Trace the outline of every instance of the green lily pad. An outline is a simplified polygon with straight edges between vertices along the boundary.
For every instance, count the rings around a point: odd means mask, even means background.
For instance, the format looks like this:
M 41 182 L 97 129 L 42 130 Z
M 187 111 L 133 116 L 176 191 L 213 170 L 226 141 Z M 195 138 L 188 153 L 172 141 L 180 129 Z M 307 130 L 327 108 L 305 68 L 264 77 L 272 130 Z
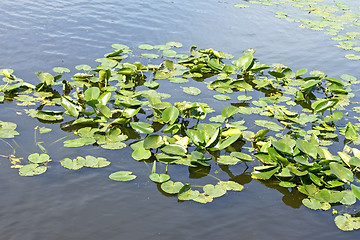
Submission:
M 334 162 L 332 162 L 329 164 L 331 172 L 337 176 L 341 181 L 346 182 L 350 182 L 354 181 L 353 175 L 352 171 L 346 168 L 341 164 Z
M 130 122 L 131 127 L 136 131 L 140 133 L 147 134 L 152 133 L 154 130 L 150 124 L 145 122 Z
M 47 133 L 52 131 L 52 129 L 51 128 L 41 127 L 40 126 L 39 131 L 41 134 Z
M 136 175 L 133 175 L 131 171 L 118 171 L 116 172 L 115 172 L 109 175 L 109 177 L 111 180 L 118 181 L 130 181 L 136 178 Z
M 21 168 L 19 170 L 19 175 L 22 176 L 33 176 L 42 174 L 46 172 L 47 171 L 47 167 L 45 166 L 41 166 L 38 164 L 32 163 L 34 164 L 29 164 L 25 165 Z
M 251 6 L 244 4 L 243 4 L 235 4 L 234 7 L 239 8 L 247 8 Z
M 159 83 L 155 81 L 150 81 L 152 82 L 145 82 L 144 85 L 149 88 L 151 89 L 155 89 L 155 88 L 159 87 Z
M 284 128 L 279 125 L 273 122 L 265 120 L 255 120 L 254 123 L 259 126 L 262 127 L 268 128 L 270 130 L 276 131 L 280 131 Z
M 143 148 L 139 148 L 139 149 L 134 150 L 132 154 L 132 157 L 136 160 L 138 161 L 143 160 L 149 159 L 151 156 L 152 155 L 150 151 Z
M 161 136 L 159 135 L 148 135 L 144 140 L 143 147 L 146 149 L 155 149 L 161 147 L 164 143 Z
M 154 46 L 153 46 L 149 44 L 141 44 L 137 47 L 140 49 L 145 50 L 150 50 L 154 49 Z
M 185 156 L 187 151 L 187 149 L 180 145 L 176 144 L 168 144 L 170 145 L 166 145 L 162 148 L 161 149 L 163 152 L 167 154 L 181 156 Z
M 205 204 L 206 203 L 212 202 L 213 201 L 213 197 L 210 196 L 205 193 L 200 193 L 196 198 L 192 199 L 194 201 Z
M 67 68 L 63 67 L 54 67 L 53 70 L 54 72 L 62 74 L 60 73 L 68 73 L 71 71 Z
M 201 90 L 195 87 L 183 87 L 183 92 L 184 92 L 190 95 L 199 95 L 201 92 Z
M 96 141 L 95 139 L 91 138 L 78 138 L 76 139 L 68 140 L 64 141 L 64 147 L 81 147 L 87 145 L 91 145 L 95 143 Z
M 339 215 L 335 217 L 335 223 L 338 228 L 344 231 L 351 231 L 355 230 L 360 229 L 360 217 L 354 217 L 348 214 L 342 214 L 344 215 Z
M 80 70 L 88 71 L 92 70 L 91 66 L 84 64 L 80 64 L 82 65 L 78 65 L 74 67 L 78 70 Z
M 83 166 L 80 162 L 79 164 L 78 158 L 73 159 L 73 160 L 69 158 L 64 158 L 64 159 L 60 161 L 62 167 L 63 166 L 65 168 L 72 170 L 77 170 L 83 167 Z
M 178 199 L 181 201 L 191 200 L 195 199 L 200 195 L 199 191 L 195 190 L 190 190 L 192 189 L 188 190 L 184 192 L 179 193 L 178 195 Z
M 222 110 L 221 115 L 226 118 L 229 118 L 239 112 L 239 109 L 237 107 L 233 106 L 230 106 L 226 107 Z
M 159 58 L 159 55 L 155 54 L 146 53 L 142 53 L 141 56 L 145 58 L 154 59 Z
M 86 167 L 93 168 L 100 168 L 105 167 L 111 164 L 110 163 L 106 158 L 101 157 L 97 157 L 97 158 L 93 156 L 87 155 L 85 158 L 81 157 L 77 157 L 77 159 L 78 163 Z
M 251 98 L 253 97 L 244 95 L 240 95 L 236 98 L 240 101 L 247 101 L 253 99 Z
M 302 200 L 303 205 L 311 209 L 316 210 L 322 209 L 322 205 L 320 201 L 316 199 L 312 198 L 306 198 Z
M 242 191 L 244 188 L 244 186 L 236 182 L 232 181 L 221 181 L 217 184 L 220 185 L 221 185 L 225 187 L 227 191 L 228 190 L 237 191 Z
M 36 164 L 45 163 L 51 161 L 49 155 L 45 154 L 33 153 L 28 156 L 28 160 L 33 163 L 38 163 Z
M 14 123 L 10 122 L 6 122 L 0 121 L 0 138 L 13 138 L 17 135 L 19 135 L 19 133 L 15 130 L 17 127 L 18 126 Z
M 213 97 L 218 100 L 222 101 L 226 101 L 231 99 L 232 98 L 226 95 L 214 95 Z
M 170 180 L 170 176 L 166 174 L 161 174 L 153 173 L 149 175 L 149 178 L 154 182 L 159 183 L 163 183 L 169 180 Z
M 165 192 L 169 194 L 175 194 L 179 193 L 180 189 L 184 186 L 184 184 L 180 182 L 174 182 L 170 180 L 168 181 L 167 181 L 161 184 L 161 189 Z
M 171 58 L 176 57 L 177 53 L 176 51 L 169 49 L 165 49 L 167 50 L 163 50 L 163 56 L 166 57 L 173 57 Z
M 346 58 L 350 60 L 360 60 L 360 55 L 352 54 L 346 54 L 345 57 Z
M 217 184 L 217 185 L 208 184 L 203 187 L 203 191 L 210 196 L 214 198 L 220 197 L 226 194 L 227 190 L 225 189 L 227 188 L 222 185 Z
M 352 192 L 356 198 L 360 200 L 360 187 L 353 184 L 351 184 L 351 188 Z
M 287 144 L 281 141 L 275 141 L 273 142 L 272 143 L 272 144 L 275 148 L 277 150 L 284 153 L 291 155 L 293 155 L 293 149 L 288 145 L 290 144 Z
M 174 124 L 178 117 L 180 112 L 179 111 L 176 107 L 175 107 L 172 106 L 165 109 L 162 114 L 162 119 L 163 119 L 165 123 Z
M 235 165 L 240 162 L 240 159 L 239 159 L 235 157 L 226 155 L 221 155 L 223 156 L 220 156 L 217 160 L 218 163 L 226 165 Z

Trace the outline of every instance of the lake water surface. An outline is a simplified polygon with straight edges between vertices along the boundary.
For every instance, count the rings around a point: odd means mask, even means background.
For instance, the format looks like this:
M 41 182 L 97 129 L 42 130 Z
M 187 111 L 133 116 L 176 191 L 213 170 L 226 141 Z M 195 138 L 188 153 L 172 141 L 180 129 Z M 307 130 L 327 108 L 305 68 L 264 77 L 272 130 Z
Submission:
M 7 159 L 0 159 L 0 239 L 37 239 L 85 239 L 89 240 L 106 239 L 262 239 L 359 239 L 360 232 L 342 232 L 335 226 L 331 212 L 314 211 L 302 206 L 297 193 L 271 186 L 266 186 L 255 180 L 251 180 L 250 173 L 244 173 L 244 164 L 231 169 L 231 174 L 219 173 L 221 177 L 236 179 L 246 186 L 241 193 L 232 192 L 205 205 L 194 202 L 178 202 L 177 198 L 163 195 L 155 184 L 147 179 L 152 167 L 132 160 L 130 149 L 107 151 L 89 147 L 64 149 L 61 142 L 46 146 L 55 162 L 65 157 L 74 157 L 84 153 L 91 155 L 105 156 L 113 163 L 105 169 L 82 169 L 78 171 L 69 171 L 56 164 L 46 174 L 35 177 L 20 177 L 16 169 L 11 169 Z M 185 50 L 195 45 L 201 48 L 211 48 L 241 56 L 243 51 L 249 48 L 257 48 L 256 56 L 261 63 L 282 63 L 293 69 L 307 68 L 313 70 L 321 70 L 333 77 L 346 73 L 359 77 L 359 62 L 344 59 L 344 50 L 334 47 L 335 42 L 322 32 L 300 29 L 293 23 L 274 18 L 274 7 L 255 6 L 245 9 L 234 8 L 234 4 L 244 2 L 240 0 L 219 1 L 215 0 L 159 0 L 139 1 L 123 0 L 119 1 L 105 0 L 20 0 L 16 1 L 2 0 L 0 19 L 0 68 L 13 68 L 17 77 L 37 84 L 36 71 L 50 72 L 53 67 L 62 66 L 74 70 L 75 65 L 84 64 L 96 67 L 94 60 L 111 51 L 111 43 L 121 43 L 134 48 L 143 43 L 162 44 L 171 41 L 183 42 Z M 15 122 L 21 135 L 16 137 L 18 157 L 24 157 L 37 150 L 33 140 L 34 127 L 47 125 L 30 118 L 15 104 L 9 103 L 0 106 L 0 120 Z M 135 181 L 120 183 L 109 180 L 107 176 L 117 170 L 132 170 L 138 177 Z M 60 124 L 54 124 L 52 134 L 42 137 L 42 142 L 50 143 L 71 133 L 62 131 Z M 202 179 L 187 168 L 171 169 L 172 175 L 182 179 L 190 178 L 201 183 Z M 5 145 L 0 145 L 0 154 L 11 154 Z M 184 95 L 180 92 L 173 98 L 180 101 Z M 206 92 L 192 100 L 201 101 Z M 189 82 L 195 86 L 201 86 L 196 82 Z

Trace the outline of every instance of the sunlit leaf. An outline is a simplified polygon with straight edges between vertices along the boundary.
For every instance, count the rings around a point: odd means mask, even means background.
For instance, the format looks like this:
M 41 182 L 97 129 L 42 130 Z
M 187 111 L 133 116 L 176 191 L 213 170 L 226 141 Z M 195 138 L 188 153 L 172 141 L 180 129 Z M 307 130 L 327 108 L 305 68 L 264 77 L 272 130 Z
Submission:
M 201 92 L 201 90 L 195 87 L 183 87 L 183 92 L 184 92 L 191 95 L 199 95 Z
M 360 229 L 360 217 L 352 217 L 351 215 L 347 214 L 342 214 L 344 215 L 339 215 L 335 217 L 335 223 L 338 228 L 344 231 L 350 231 Z
M 166 145 L 162 148 L 161 149 L 164 153 L 172 155 L 185 156 L 187 151 L 183 146 L 176 144 L 168 144 L 170 145 Z
M 148 134 L 153 132 L 154 130 L 151 126 L 151 125 L 145 122 L 130 122 L 131 127 L 135 130 L 140 133 Z
M 153 173 L 149 175 L 149 178 L 154 182 L 159 183 L 163 183 L 169 180 L 170 178 L 170 176 L 166 174 L 161 174 Z
M 217 185 L 208 184 L 203 187 L 203 191 L 210 196 L 214 198 L 220 197 L 226 194 L 227 191 L 225 187 L 222 185 L 217 184 Z
M 133 175 L 131 171 L 118 171 L 116 172 L 115 172 L 109 175 L 109 177 L 111 180 L 118 181 L 130 181 L 136 178 L 136 175 Z
M 33 163 L 38 163 L 36 164 L 45 163 L 51 161 L 49 155 L 45 154 L 33 153 L 28 156 L 28 160 Z
M 150 151 L 143 148 L 138 148 L 140 149 L 135 149 L 132 154 L 132 156 L 135 160 L 139 161 L 141 160 L 145 160 L 151 157 L 151 155 L 152 155 Z
M 346 168 L 342 165 L 338 163 L 334 162 L 332 162 L 329 164 L 331 172 L 336 175 L 339 179 L 345 182 L 350 182 L 354 181 L 353 174 L 350 170 Z
M 226 165 L 235 165 L 240 162 L 240 159 L 237 158 L 232 156 L 231 156 L 224 155 L 220 156 L 217 160 L 218 163 Z
M 175 107 L 172 106 L 165 109 L 162 114 L 162 117 L 165 123 L 169 123 L 170 125 L 174 123 L 177 119 L 179 115 L 179 110 Z
M 170 180 L 168 181 L 167 181 L 161 184 L 161 189 L 165 192 L 169 194 L 175 194 L 179 193 L 180 189 L 184 186 L 184 184 L 180 182 L 174 182 Z
M 279 125 L 273 122 L 265 120 L 255 120 L 254 123 L 259 126 L 262 127 L 264 127 L 274 131 L 280 131 L 284 128 Z
M 60 73 L 68 73 L 71 71 L 67 68 L 63 67 L 54 67 L 53 70 L 54 72 L 62 74 Z
M 19 175 L 22 176 L 33 176 L 42 174 L 46 172 L 47 171 L 47 167 L 46 166 L 42 166 L 38 164 L 32 163 L 34 164 L 29 164 L 25 165 L 19 169 Z
M 144 141 L 143 145 L 145 149 L 151 149 L 149 148 L 155 149 L 161 147 L 164 143 L 161 136 L 159 135 L 148 135 L 144 140 Z
M 356 198 L 360 200 L 360 187 L 353 184 L 351 184 L 351 188 L 352 192 Z

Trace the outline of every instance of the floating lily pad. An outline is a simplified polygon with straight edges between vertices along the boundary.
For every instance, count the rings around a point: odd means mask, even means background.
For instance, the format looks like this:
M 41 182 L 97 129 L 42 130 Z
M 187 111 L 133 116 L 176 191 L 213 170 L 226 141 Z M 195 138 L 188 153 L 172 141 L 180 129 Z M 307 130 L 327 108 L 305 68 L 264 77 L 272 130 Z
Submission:
M 329 164 L 331 172 L 336 175 L 339 179 L 345 182 L 351 182 L 354 180 L 352 171 L 346 168 L 342 165 L 338 163 L 334 162 L 332 162 Z
M 141 148 L 134 150 L 134 152 L 132 153 L 132 157 L 136 160 L 138 161 L 143 160 L 150 158 L 152 154 L 151 153 L 150 151 L 143 148 Z
M 115 172 L 109 175 L 109 177 L 111 180 L 118 181 L 130 181 L 135 179 L 136 177 L 136 175 L 133 175 L 131 171 L 119 171 Z
M 57 73 L 68 73 L 71 71 L 67 68 L 63 67 L 57 67 L 53 68 L 53 71 Z
M 350 60 L 360 60 L 360 55 L 352 54 L 346 54 L 345 57 Z
M 33 163 L 38 163 L 36 164 L 45 163 L 51 161 L 49 155 L 45 154 L 33 153 L 28 156 L 28 160 Z
M 32 163 L 34 164 L 29 164 L 25 165 L 21 168 L 19 170 L 19 175 L 22 176 L 33 176 L 42 174 L 46 172 L 47 171 L 47 167 L 46 166 L 42 166 L 38 164 Z
M 206 193 L 203 193 L 199 194 L 196 198 L 192 199 L 194 201 L 205 204 L 206 203 L 212 202 L 213 201 L 213 197 L 206 194 Z
M 235 4 L 234 7 L 239 8 L 247 8 L 251 6 L 244 4 L 243 4 Z
M 220 156 L 217 161 L 218 163 L 226 165 L 235 165 L 240 162 L 240 159 L 237 158 L 232 156 Z
M 170 176 L 166 174 L 161 174 L 153 173 L 149 175 L 149 178 L 154 182 L 159 183 L 163 183 L 169 180 L 170 180 Z
M 154 130 L 149 123 L 143 122 L 130 122 L 131 127 L 135 130 L 140 133 L 148 134 L 153 132 Z
M 184 186 L 184 184 L 180 182 L 174 182 L 170 180 L 161 184 L 161 189 L 165 192 L 169 194 L 175 194 L 179 193 L 180 189 Z
M 214 95 L 213 97 L 218 100 L 222 101 L 226 101 L 231 99 L 232 98 L 226 95 Z
M 64 159 L 60 161 L 61 165 L 65 168 L 72 170 L 77 170 L 83 167 L 83 166 L 80 162 L 79 164 L 78 158 L 73 159 L 73 160 L 69 158 L 64 158 Z
M 144 53 L 142 53 L 141 56 L 145 58 L 154 59 L 158 58 L 160 56 L 156 54 Z
M 182 201 L 191 200 L 195 199 L 200 195 L 199 191 L 195 190 L 190 190 L 192 189 L 188 190 L 184 192 L 178 194 L 178 199 Z
M 86 167 L 93 168 L 100 168 L 105 167 L 109 165 L 110 165 L 110 163 L 106 158 L 100 157 L 96 157 L 88 155 L 85 158 L 81 157 L 77 157 L 77 162 L 82 165 Z
M 154 49 L 154 46 L 153 46 L 149 44 L 142 44 L 138 46 L 139 49 L 146 50 L 150 50 Z
M 360 229 L 360 217 L 354 217 L 348 214 L 342 214 L 344 215 L 339 215 L 335 217 L 335 223 L 338 228 L 344 231 L 350 231 Z
M 195 87 L 183 87 L 183 92 L 184 92 L 191 95 L 199 95 L 201 92 L 201 90 Z
M 269 130 L 278 131 L 284 130 L 282 129 L 284 128 L 279 125 L 273 122 L 265 120 L 255 120 L 255 122 L 254 123 L 259 126 L 262 127 L 268 128 Z
M 203 187 L 203 191 L 210 196 L 214 198 L 220 197 L 226 194 L 227 191 L 225 186 L 217 184 L 217 185 L 208 184 Z

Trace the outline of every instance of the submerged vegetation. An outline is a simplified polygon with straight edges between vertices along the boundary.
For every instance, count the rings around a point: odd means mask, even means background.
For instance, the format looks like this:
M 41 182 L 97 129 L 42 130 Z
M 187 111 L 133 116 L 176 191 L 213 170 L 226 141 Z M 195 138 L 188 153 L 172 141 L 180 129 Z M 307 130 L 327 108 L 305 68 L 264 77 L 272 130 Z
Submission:
M 319 0 L 246 0 L 246 2 L 257 5 L 272 6 L 275 8 L 281 8 L 281 11 L 275 11 L 275 17 L 289 21 L 298 23 L 300 28 L 309 29 L 316 31 L 324 31 L 324 33 L 330 35 L 332 40 L 338 42 L 334 45 L 347 51 L 345 55 L 346 58 L 352 60 L 360 60 L 360 44 L 359 40 L 360 34 L 360 9 L 357 5 L 356 9 L 355 9 L 344 2 L 337 0 L 333 1 Z M 235 7 L 242 8 L 250 7 L 250 4 L 235 4 Z
M 295 189 L 301 193 L 303 205 L 314 210 L 328 210 L 338 205 L 354 205 L 360 198 L 359 174 L 360 170 L 360 150 L 355 146 L 360 144 L 359 119 L 354 113 L 359 112 L 358 103 L 352 101 L 359 82 L 355 76 L 343 74 L 340 79 L 329 76 L 318 70 L 310 72 L 306 69 L 293 70 L 281 64 L 269 65 L 258 62 L 254 55 L 255 49 L 248 49 L 239 59 L 217 50 L 191 48 L 189 55 L 177 53 L 183 44 L 176 42 L 170 42 L 163 45 L 140 44 L 141 54 L 134 53 L 129 47 L 121 44 L 112 44 L 114 51 L 95 61 L 100 63 L 95 69 L 87 65 L 76 65 L 77 72 L 72 74 L 68 68 L 57 67 L 52 70 L 56 73 L 36 72 L 39 83 L 34 85 L 16 77 L 12 69 L 2 69 L 3 83 L 0 87 L 0 101 L 4 104 L 12 102 L 24 107 L 25 114 L 44 123 L 61 123 L 62 127 L 73 130 L 73 137 L 61 139 L 65 148 L 76 148 L 87 146 L 119 151 L 130 145 L 134 160 L 153 164 L 149 178 L 159 186 L 164 193 L 177 196 L 179 200 L 191 200 L 202 203 L 208 203 L 230 191 L 242 191 L 245 187 L 234 179 L 220 179 L 208 173 L 210 168 L 217 165 L 226 172 L 240 164 L 252 164 L 252 168 L 246 168 L 252 178 L 266 184 L 270 183 L 285 189 Z M 45 134 L 51 131 L 50 127 L 35 127 L 34 138 L 40 152 L 30 154 L 26 160 L 17 158 L 15 149 L 8 140 L 19 136 L 16 123 L 0 121 L 0 139 L 2 144 L 14 152 L 7 157 L 14 168 L 19 168 L 20 176 L 33 176 L 45 173 L 50 165 L 57 164 L 74 171 L 84 167 L 101 168 L 111 164 L 106 158 L 88 155 L 62 159 L 48 155 L 43 143 L 37 141 L 37 134 Z M 224 108 L 217 113 L 207 102 L 172 102 L 170 94 L 155 91 L 164 80 L 169 85 L 183 84 L 191 79 L 205 83 L 209 91 L 213 91 L 214 101 L 224 101 Z M 191 168 L 211 177 L 212 181 L 201 187 L 187 182 L 177 181 L 170 176 L 168 168 L 180 165 Z M 334 209 L 336 225 L 343 230 L 352 230 L 360 228 L 360 218 L 357 214 L 339 213 Z M 129 181 L 137 178 L 131 171 L 119 171 L 111 174 L 109 178 L 116 181 Z M 207 90 L 194 87 L 183 87 L 183 92 L 190 95 L 198 95 Z M 340 141 L 344 141 L 344 145 L 340 147 Z

